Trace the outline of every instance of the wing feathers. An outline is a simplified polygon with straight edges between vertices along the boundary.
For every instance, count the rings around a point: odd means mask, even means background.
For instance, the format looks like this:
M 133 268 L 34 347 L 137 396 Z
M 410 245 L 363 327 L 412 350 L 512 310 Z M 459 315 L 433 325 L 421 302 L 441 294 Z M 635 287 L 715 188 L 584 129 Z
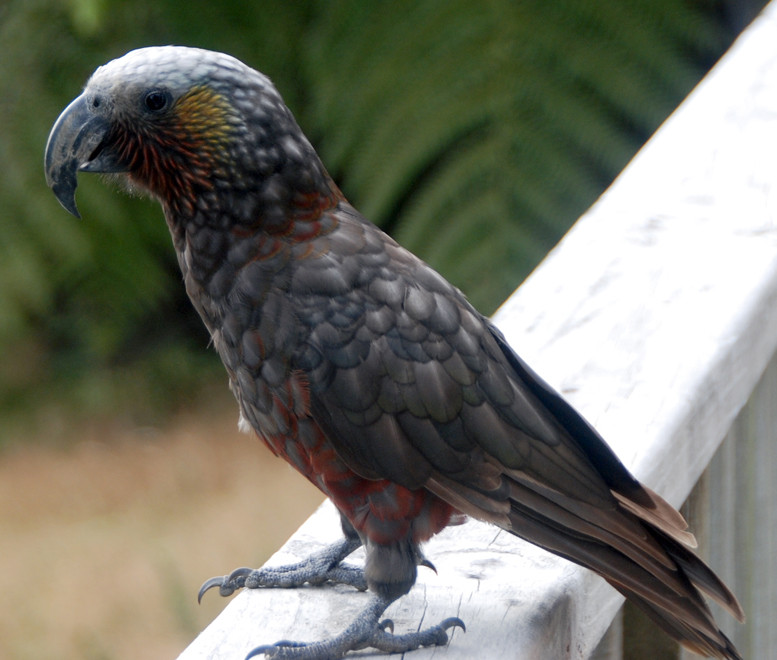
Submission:
M 679 564 L 676 570 L 665 568 L 655 573 L 644 570 L 629 557 L 597 541 L 570 533 L 569 529 L 557 527 L 535 511 L 519 505 L 513 507 L 510 517 L 513 532 L 557 554 L 589 568 L 602 576 L 655 620 L 664 630 L 686 646 L 708 655 L 736 660 L 742 660 L 728 638 L 720 631 L 702 598 L 690 583 L 689 577 Z
M 644 490 L 650 495 L 655 505 L 652 509 L 631 500 L 616 491 L 611 492 L 624 508 L 642 520 L 659 529 L 670 537 L 687 546 L 693 548 L 697 547 L 697 542 L 693 534 L 687 531 L 687 523 L 680 513 L 672 507 L 655 492 L 643 486 Z

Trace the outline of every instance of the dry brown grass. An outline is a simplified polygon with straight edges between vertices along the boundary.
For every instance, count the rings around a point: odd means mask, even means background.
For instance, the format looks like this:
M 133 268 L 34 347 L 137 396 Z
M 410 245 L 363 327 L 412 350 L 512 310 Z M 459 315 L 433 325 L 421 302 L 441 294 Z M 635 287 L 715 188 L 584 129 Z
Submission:
M 0 658 L 19 660 L 46 658 L 103 660 L 173 658 L 226 604 L 217 594 L 209 593 L 198 607 L 195 593 L 204 579 L 242 565 L 259 565 L 312 512 L 323 496 L 253 438 L 237 433 L 234 401 L 224 401 L 223 412 L 203 418 L 197 414 L 182 415 L 164 430 L 139 429 L 79 428 L 80 439 L 65 449 L 46 449 L 34 444 L 0 453 Z

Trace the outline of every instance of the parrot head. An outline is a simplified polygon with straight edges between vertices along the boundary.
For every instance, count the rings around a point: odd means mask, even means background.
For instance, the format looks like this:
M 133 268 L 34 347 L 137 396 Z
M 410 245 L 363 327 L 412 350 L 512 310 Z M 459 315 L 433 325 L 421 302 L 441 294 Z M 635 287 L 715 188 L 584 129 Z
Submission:
M 123 175 L 132 187 L 147 191 L 175 215 L 184 216 L 212 212 L 219 199 L 244 199 L 246 194 L 272 199 L 281 190 L 305 193 L 327 185 L 329 177 L 269 78 L 228 55 L 190 47 L 166 46 L 137 49 L 96 69 L 81 94 L 65 108 L 51 130 L 45 152 L 46 181 L 64 208 L 79 217 L 75 199 L 78 172 L 89 172 Z

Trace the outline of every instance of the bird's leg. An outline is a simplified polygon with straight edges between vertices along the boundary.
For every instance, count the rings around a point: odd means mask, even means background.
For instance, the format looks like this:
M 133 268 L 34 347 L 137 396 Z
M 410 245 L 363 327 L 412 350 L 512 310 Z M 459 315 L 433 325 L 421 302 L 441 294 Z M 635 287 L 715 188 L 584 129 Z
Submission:
M 243 587 L 253 589 L 264 587 L 292 588 L 301 586 L 306 583 L 317 585 L 328 581 L 352 586 L 364 591 L 367 587 L 363 568 L 340 564 L 343 560 L 362 544 L 358 536 L 348 536 L 328 546 L 322 550 L 297 563 L 279 567 L 265 567 L 257 569 L 245 568 L 238 568 L 228 575 L 211 578 L 203 584 L 198 594 L 198 603 L 208 589 L 218 587 L 221 596 L 229 596 L 236 590 Z
M 283 640 L 271 645 L 258 646 L 247 655 L 246 660 L 262 654 L 266 657 L 281 660 L 331 660 L 344 657 L 348 652 L 368 648 L 374 648 L 385 653 L 402 653 L 414 650 L 424 646 L 441 646 L 448 642 L 447 630 L 458 626 L 464 630 L 464 624 L 458 617 L 451 617 L 434 626 L 419 631 L 398 635 L 393 633 L 393 622 L 389 619 L 379 620 L 385 610 L 396 598 L 371 593 L 371 599 L 368 605 L 357 617 L 352 624 L 339 635 L 328 640 L 308 643 Z

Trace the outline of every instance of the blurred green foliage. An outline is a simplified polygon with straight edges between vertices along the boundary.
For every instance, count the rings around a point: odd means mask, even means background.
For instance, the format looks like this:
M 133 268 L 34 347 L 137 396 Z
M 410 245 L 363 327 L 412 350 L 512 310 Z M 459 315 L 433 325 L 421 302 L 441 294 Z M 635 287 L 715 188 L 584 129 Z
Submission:
M 763 3 L 724 2 L 720 0 L 616 0 L 607 4 L 585 0 L 403 0 L 389 3 L 348 0 L 326 2 L 171 0 L 7 0 L 0 8 L 0 232 L 0 346 L 0 406 L 37 405 L 46 392 L 67 393 L 68 405 L 89 410 L 173 405 L 220 369 L 203 330 L 185 298 L 161 211 L 149 200 L 130 199 L 95 177 L 81 176 L 78 199 L 83 221 L 67 216 L 45 186 L 42 170 L 43 147 L 52 123 L 95 67 L 138 46 L 168 43 L 188 44 L 229 52 L 271 76 L 348 197 L 367 217 L 383 226 L 464 290 L 478 307 L 488 313 L 515 288 L 699 80 Z

